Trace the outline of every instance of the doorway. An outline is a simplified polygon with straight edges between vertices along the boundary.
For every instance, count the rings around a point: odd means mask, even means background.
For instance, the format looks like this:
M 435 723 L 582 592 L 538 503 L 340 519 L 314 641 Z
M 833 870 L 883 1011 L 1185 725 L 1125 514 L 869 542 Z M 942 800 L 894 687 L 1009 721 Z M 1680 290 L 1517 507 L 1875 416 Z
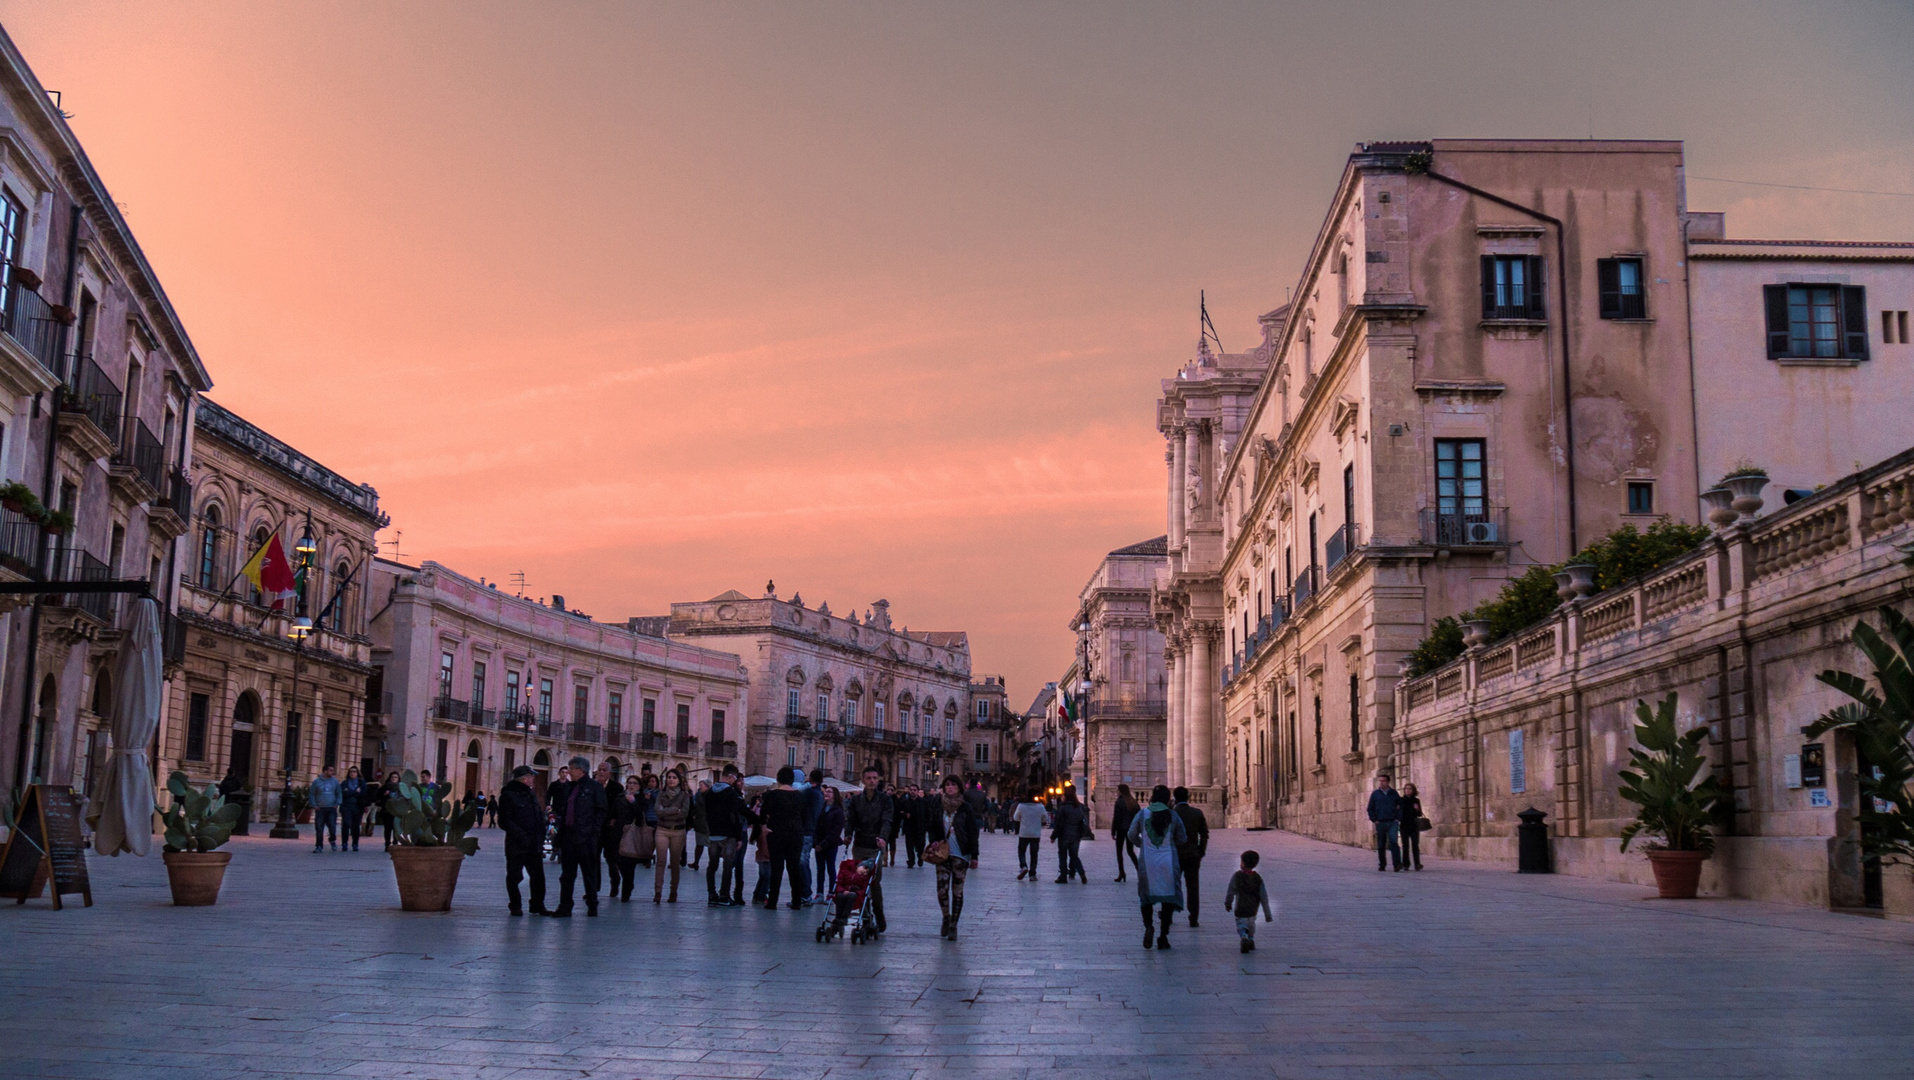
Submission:
M 469 798 L 474 796 L 480 791 L 480 770 L 481 748 L 478 740 L 473 740 L 468 746 L 466 754 L 464 797 Z
M 1883 865 L 1880 856 L 1867 854 L 1868 845 L 1879 841 L 1879 826 L 1864 816 L 1857 815 L 1860 822 L 1863 907 L 1880 911 L 1884 906 L 1883 885 Z M 1859 740 L 1855 740 L 1857 775 L 1863 777 L 1878 778 L 1880 771 L 1869 759 Z M 1857 798 L 1864 807 L 1869 796 L 1857 792 Z

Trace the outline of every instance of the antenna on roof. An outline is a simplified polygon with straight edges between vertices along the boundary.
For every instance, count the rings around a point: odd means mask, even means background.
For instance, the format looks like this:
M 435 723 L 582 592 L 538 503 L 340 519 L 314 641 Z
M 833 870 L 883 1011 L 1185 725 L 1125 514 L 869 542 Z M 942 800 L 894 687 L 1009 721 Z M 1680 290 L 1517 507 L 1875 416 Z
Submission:
M 527 583 L 525 572 L 521 570 L 511 572 L 512 584 L 517 588 L 517 595 L 522 597 Z
M 1200 341 L 1213 341 L 1216 353 L 1221 354 L 1225 351 L 1216 332 L 1214 325 L 1207 311 L 1206 296 L 1204 290 L 1199 290 L 1200 326 L 1201 336 Z
M 402 530 L 394 530 L 392 539 L 378 541 L 381 547 L 389 546 L 391 556 L 396 559 L 401 559 L 409 557 L 400 550 L 402 542 Z

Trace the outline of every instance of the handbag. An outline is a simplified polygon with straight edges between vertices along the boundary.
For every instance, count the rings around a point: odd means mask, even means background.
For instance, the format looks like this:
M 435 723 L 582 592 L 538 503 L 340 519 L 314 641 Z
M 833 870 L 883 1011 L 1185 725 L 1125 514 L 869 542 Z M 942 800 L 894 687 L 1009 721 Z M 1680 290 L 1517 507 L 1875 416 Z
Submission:
M 1431 822 L 1427 817 L 1418 817 L 1414 823 L 1414 827 L 1417 832 L 1430 831 L 1434 828 Z
M 936 841 L 927 846 L 922 855 L 922 860 L 933 865 L 942 865 L 951 860 L 949 844 L 945 841 Z
M 641 826 L 632 824 L 624 827 L 618 848 L 619 857 L 634 859 L 639 858 L 648 853 L 650 849 L 642 845 Z

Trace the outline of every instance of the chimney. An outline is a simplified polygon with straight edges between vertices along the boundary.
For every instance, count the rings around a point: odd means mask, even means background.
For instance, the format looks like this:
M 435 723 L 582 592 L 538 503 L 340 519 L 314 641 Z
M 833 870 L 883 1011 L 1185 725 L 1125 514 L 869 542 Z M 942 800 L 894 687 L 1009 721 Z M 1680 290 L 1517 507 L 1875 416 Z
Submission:
M 1725 240 L 1725 212 L 1699 212 L 1691 211 L 1686 214 L 1686 240 Z

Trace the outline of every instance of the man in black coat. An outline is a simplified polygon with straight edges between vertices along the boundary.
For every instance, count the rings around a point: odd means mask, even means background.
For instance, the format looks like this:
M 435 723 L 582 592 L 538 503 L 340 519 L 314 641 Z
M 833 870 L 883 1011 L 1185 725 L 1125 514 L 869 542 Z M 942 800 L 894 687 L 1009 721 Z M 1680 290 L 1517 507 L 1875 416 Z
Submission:
M 557 917 L 571 917 L 574 883 L 582 866 L 587 916 L 597 916 L 600 879 L 599 852 L 603 827 L 608 814 L 608 802 L 603 786 L 590 776 L 590 761 L 582 756 L 573 758 L 570 764 L 573 779 L 554 803 L 559 818 L 555 844 L 560 854 L 561 868 L 559 906 L 553 914 Z
M 727 765 L 718 781 L 705 795 L 705 810 L 710 839 L 710 857 L 706 868 L 708 901 L 709 906 L 742 906 L 743 859 L 747 825 L 747 812 L 741 788 L 741 779 L 735 766 Z
M 928 817 L 923 794 L 913 787 L 907 789 L 895 809 L 899 817 L 899 827 L 903 837 L 908 869 L 921 863 L 928 829 Z
M 852 857 L 860 862 L 875 859 L 870 888 L 876 932 L 883 933 L 886 927 L 881 884 L 881 859 L 877 859 L 890 845 L 890 838 L 895 836 L 896 812 L 891 796 L 881 789 L 881 772 L 874 766 L 866 766 L 862 772 L 863 790 L 852 795 L 846 804 L 845 817 L 846 841 L 851 849 Z
M 497 799 L 499 817 L 505 836 L 506 880 L 511 916 L 523 915 L 519 881 L 521 874 L 529 874 L 532 914 L 550 915 L 545 905 L 546 882 L 542 864 L 543 844 L 547 821 L 546 812 L 539 805 L 532 787 L 533 768 L 522 765 L 514 769 L 511 780 L 504 786 Z
M 1198 902 L 1200 863 L 1206 853 L 1209 834 L 1206 818 L 1202 811 L 1188 803 L 1188 788 L 1178 786 L 1173 793 L 1174 804 L 1173 810 L 1185 826 L 1186 842 L 1178 846 L 1178 860 L 1184 880 L 1186 909 L 1191 927 L 1198 927 Z

